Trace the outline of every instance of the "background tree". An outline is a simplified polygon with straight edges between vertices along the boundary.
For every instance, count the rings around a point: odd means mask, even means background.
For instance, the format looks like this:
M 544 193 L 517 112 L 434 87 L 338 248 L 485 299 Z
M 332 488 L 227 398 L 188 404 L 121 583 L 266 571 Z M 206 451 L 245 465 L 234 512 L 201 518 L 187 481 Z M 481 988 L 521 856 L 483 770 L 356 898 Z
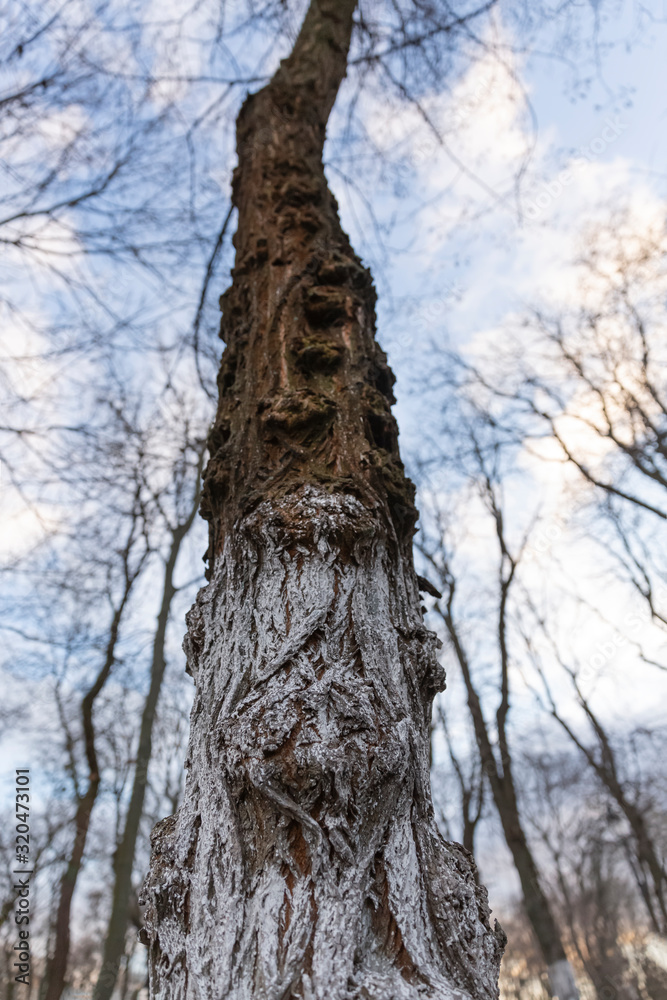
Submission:
M 169 619 L 176 588 L 174 576 L 181 548 L 191 528 L 199 506 L 199 481 L 203 451 L 203 442 L 196 442 L 199 459 L 194 478 L 189 475 L 190 465 L 187 460 L 187 450 L 190 443 L 186 441 L 180 473 L 176 478 L 176 518 L 173 523 L 167 518 L 170 542 L 165 561 L 162 595 L 153 642 L 150 672 L 150 682 L 141 717 L 131 793 L 124 820 L 122 835 L 113 857 L 114 882 L 111 912 L 105 938 L 101 972 L 97 979 L 94 996 L 99 1000 L 104 1000 L 111 996 L 116 980 L 120 963 L 125 953 L 127 927 L 132 898 L 132 878 L 139 832 L 148 782 L 148 770 L 151 762 L 154 724 L 166 667 L 166 638 Z M 184 499 L 181 495 L 191 484 L 191 477 L 195 480 L 194 494 Z
M 585 718 L 592 740 L 582 737 L 559 709 L 542 663 L 536 665 L 546 692 L 548 709 L 579 751 L 624 817 L 631 832 L 630 843 L 637 883 L 648 912 L 652 927 L 658 933 L 667 934 L 666 908 L 667 876 L 664 859 L 654 832 L 649 803 L 651 799 L 644 788 L 640 791 L 624 772 L 623 760 L 626 756 L 624 746 L 619 754 L 605 726 L 582 690 L 578 665 L 565 664 L 557 653 L 557 659 L 569 677 L 576 693 L 576 698 Z M 530 644 L 535 656 L 535 643 Z
M 148 554 L 142 536 L 141 513 L 132 511 L 130 534 L 119 551 L 122 577 L 118 597 L 109 594 L 112 611 L 110 626 L 102 663 L 92 684 L 85 693 L 81 703 L 82 726 L 88 773 L 85 790 L 79 791 L 75 758 L 71 762 L 72 775 L 77 793 L 77 806 L 74 824 L 74 842 L 61 883 L 52 957 L 47 970 L 46 1000 L 58 1000 L 64 987 L 70 948 L 70 926 L 72 899 L 83 860 L 91 817 L 100 785 L 100 767 L 98 759 L 93 714 L 96 700 L 107 682 L 116 658 L 120 626 L 131 592 Z M 140 540 L 140 552 L 136 554 L 137 534 Z
M 548 301 L 512 318 L 503 336 L 503 347 L 490 359 L 477 364 L 455 353 L 443 355 L 441 370 L 449 372 L 442 384 L 452 386 L 495 422 L 499 439 L 526 449 L 530 456 L 545 463 L 563 464 L 571 475 L 566 510 L 577 512 L 579 526 L 601 547 L 613 578 L 630 584 L 639 600 L 637 617 L 625 621 L 625 630 L 631 637 L 649 614 L 654 624 L 664 628 L 667 573 L 661 547 L 651 543 L 665 531 L 667 392 L 661 349 L 666 320 L 664 301 L 666 282 L 664 220 L 645 220 L 628 205 L 609 210 L 605 219 L 590 222 L 583 235 L 579 256 L 571 265 L 577 304 L 558 308 Z M 665 669 L 661 658 L 654 665 Z
M 567 927 L 569 943 L 599 996 L 604 997 L 612 990 L 617 995 L 629 998 L 640 994 L 636 971 L 629 961 L 623 941 L 632 940 L 641 924 L 637 911 L 638 898 L 631 881 L 625 856 L 622 825 L 607 796 L 597 785 L 591 772 L 581 769 L 578 759 L 570 754 L 550 755 L 548 751 L 527 761 L 526 775 L 531 784 L 531 794 L 525 797 L 526 817 L 546 849 L 553 897 Z M 573 794 L 582 805 L 581 809 L 572 811 Z
M 463 463 L 453 474 L 464 478 L 463 488 L 468 495 L 477 492 L 483 509 L 491 522 L 497 548 L 496 581 L 488 613 L 494 618 L 496 648 L 489 654 L 498 661 L 498 678 L 494 685 L 498 693 L 494 725 L 489 725 L 478 688 L 477 673 L 461 619 L 458 572 L 460 556 L 452 546 L 456 529 L 445 520 L 442 509 L 435 513 L 435 533 L 424 532 L 418 547 L 442 595 L 433 604 L 434 612 L 443 622 L 446 638 L 462 676 L 482 770 L 489 783 L 504 835 L 520 880 L 523 902 L 548 972 L 552 995 L 562 998 L 578 996 L 574 975 L 566 956 L 557 920 L 541 882 L 539 868 L 527 838 L 520 812 L 518 791 L 513 771 L 513 758 L 508 730 L 514 662 L 511 628 L 513 593 L 521 557 L 527 541 L 526 536 L 516 544 L 510 540 L 502 496 L 501 461 L 496 442 L 483 437 L 484 429 L 469 422 L 463 425 L 461 447 L 457 450 L 456 439 L 445 438 L 444 449 L 451 459 L 444 467 L 451 473 L 456 460 Z M 490 652 L 482 647 L 476 654 L 486 658 Z
M 508 329 L 501 348 L 488 353 L 477 343 L 465 355 L 443 351 L 429 378 L 441 411 L 438 434 L 423 448 L 430 474 L 422 488 L 430 518 L 421 549 L 445 598 L 432 607 L 442 617 L 472 697 L 483 760 L 501 752 L 508 736 L 484 733 L 491 689 L 501 696 L 496 725 L 505 725 L 512 676 L 522 691 L 541 688 L 542 706 L 580 753 L 591 781 L 623 829 L 624 884 L 634 881 L 653 930 L 662 932 L 661 902 L 665 864 L 656 837 L 660 814 L 646 785 L 640 792 L 634 777 L 629 733 L 611 724 L 600 687 L 620 692 L 615 659 L 662 670 L 664 647 L 660 610 L 665 566 L 653 539 L 662 535 L 664 519 L 660 505 L 663 372 L 656 353 L 664 325 L 663 239 L 660 224 L 647 229 L 627 211 L 589 229 L 581 256 L 574 263 L 578 308 L 551 314 L 542 306 Z M 574 956 L 600 990 L 606 989 L 602 967 L 617 964 L 617 980 L 631 993 L 639 987 L 628 976 L 620 940 L 625 933 L 603 893 L 621 890 L 604 869 L 609 860 L 594 816 L 584 812 L 592 840 L 584 846 L 581 831 L 569 830 L 580 844 L 584 860 L 564 902 L 550 885 L 557 859 L 552 848 L 546 857 L 532 834 L 534 856 L 540 858 L 543 885 Z M 597 894 L 594 939 L 587 941 L 576 911 L 586 894 Z M 548 465 L 562 471 L 557 515 L 545 508 L 543 478 L 556 475 Z M 489 685 L 487 662 L 491 656 L 506 662 L 511 648 L 513 665 Z M 487 523 L 496 537 L 500 572 L 481 546 L 489 542 Z M 545 826 L 552 822 L 551 805 L 538 799 Z M 489 571 L 498 573 L 497 597 L 489 597 Z M 493 638 L 483 619 L 491 613 L 500 623 Z M 600 637 L 596 647 L 581 646 L 585 632 Z M 470 619 L 479 622 L 471 655 Z M 446 603 L 456 593 L 458 623 Z M 522 733 L 525 748 L 534 744 L 535 734 Z M 580 567 L 591 559 L 590 580 Z M 556 746 L 560 736 L 547 727 Z

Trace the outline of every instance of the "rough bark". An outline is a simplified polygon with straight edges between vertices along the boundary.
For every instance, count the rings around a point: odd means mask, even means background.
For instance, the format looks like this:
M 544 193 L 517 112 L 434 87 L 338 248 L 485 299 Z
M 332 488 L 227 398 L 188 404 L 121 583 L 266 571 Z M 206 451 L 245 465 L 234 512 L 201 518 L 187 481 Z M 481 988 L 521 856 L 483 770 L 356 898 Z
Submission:
M 137 841 L 148 781 L 148 770 L 152 753 L 153 726 L 166 666 L 165 641 L 171 606 L 176 590 L 173 580 L 175 569 L 182 543 L 192 525 L 199 502 L 199 491 L 197 487 L 195 501 L 191 512 L 184 522 L 173 528 L 170 547 L 164 570 L 162 598 L 154 637 L 149 688 L 142 714 L 132 788 L 122 836 L 115 853 L 113 862 L 114 882 L 111 911 L 105 939 L 101 969 L 95 985 L 93 1000 L 109 1000 L 114 990 L 122 958 L 125 952 L 126 936 L 132 888 L 132 875 Z
M 374 290 L 344 233 L 321 164 L 326 123 L 346 67 L 355 0 L 313 0 L 292 53 L 266 88 L 247 100 L 238 120 L 238 165 L 232 189 L 239 221 L 232 286 L 222 299 L 225 352 L 219 378 L 220 402 L 212 434 L 202 509 L 210 524 L 209 581 L 188 617 L 187 662 L 196 684 L 183 806 L 154 831 L 152 864 L 145 888 L 151 995 L 163 998 L 378 998 L 495 997 L 503 933 L 489 927 L 486 894 L 475 882 L 472 862 L 460 847 L 442 841 L 434 821 L 427 770 L 431 700 L 445 679 L 435 657 L 436 638 L 424 628 L 410 547 L 415 523 L 414 492 L 401 466 L 391 406 L 393 377 L 374 338 Z

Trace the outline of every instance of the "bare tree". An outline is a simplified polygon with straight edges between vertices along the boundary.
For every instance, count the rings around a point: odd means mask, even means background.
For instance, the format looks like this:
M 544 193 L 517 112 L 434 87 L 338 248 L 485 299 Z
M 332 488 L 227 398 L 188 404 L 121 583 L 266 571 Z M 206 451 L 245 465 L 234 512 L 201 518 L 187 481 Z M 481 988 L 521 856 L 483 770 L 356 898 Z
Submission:
M 548 971 L 552 994 L 561 999 L 578 996 L 574 975 L 566 956 L 557 919 L 541 881 L 539 869 L 525 831 L 520 810 L 508 729 L 511 700 L 513 662 L 510 622 L 512 598 L 526 537 L 514 548 L 509 539 L 503 500 L 501 451 L 481 439 L 471 423 L 465 424 L 463 415 L 459 414 L 464 439 L 462 449 L 469 452 L 473 465 L 469 473 L 493 528 L 497 548 L 496 577 L 491 614 L 495 616 L 495 649 L 492 653 L 499 663 L 499 677 L 493 688 L 498 695 L 494 723 L 488 722 L 476 678 L 477 671 L 468 651 L 464 625 L 460 618 L 457 573 L 451 526 L 439 511 L 435 518 L 435 531 L 424 531 L 418 546 L 442 595 L 433 603 L 433 610 L 443 623 L 447 639 L 463 679 L 483 772 L 489 782 L 502 827 L 521 885 L 523 903 Z M 448 440 L 447 444 L 454 463 L 462 453 Z
M 637 996 L 638 985 L 621 942 L 629 940 L 638 952 L 641 945 L 641 923 L 637 917 L 637 898 L 625 854 L 625 834 L 622 819 L 589 769 L 581 770 L 579 758 L 570 752 L 552 753 L 530 754 L 526 760 L 529 791 L 524 797 L 526 816 L 546 850 L 551 870 L 552 893 L 568 930 L 571 946 L 601 1000 L 611 992 L 622 997 Z
M 125 954 L 127 925 L 132 898 L 132 877 L 140 825 L 148 782 L 148 771 L 152 756 L 154 723 L 167 662 L 165 643 L 171 608 L 176 589 L 174 576 L 179 554 L 197 513 L 200 499 L 199 484 L 204 447 L 199 443 L 199 461 L 194 474 L 194 495 L 188 504 L 177 504 L 177 521 L 168 525 L 170 540 L 164 567 L 162 597 L 153 641 L 149 691 L 145 700 L 141 718 L 131 794 L 125 817 L 121 839 L 115 851 L 113 861 L 114 881 L 112 905 L 104 943 L 102 966 L 95 985 L 94 1000 L 106 1000 L 113 992 L 121 960 Z M 190 476 L 186 476 L 184 485 L 188 484 Z
M 79 783 L 75 781 L 77 803 L 74 821 L 75 834 L 71 852 L 61 882 L 56 918 L 53 948 L 47 971 L 46 1000 L 59 1000 L 65 984 L 70 948 L 70 924 L 72 900 L 83 860 L 91 817 L 100 786 L 101 775 L 97 752 L 93 714 L 96 701 L 109 678 L 116 658 L 121 624 L 133 588 L 143 568 L 149 553 L 144 531 L 145 512 L 137 494 L 135 507 L 130 513 L 130 524 L 127 536 L 118 553 L 121 570 L 121 578 L 118 594 L 110 593 L 111 619 L 102 662 L 93 682 L 86 692 L 81 702 L 81 719 L 87 771 L 87 782 L 84 790 L 78 787 Z M 77 773 L 76 762 L 72 757 L 71 767 L 73 778 Z
M 590 735 L 588 739 L 580 734 L 575 726 L 559 708 L 552 689 L 553 685 L 542 658 L 537 655 L 534 642 L 530 644 L 532 656 L 542 680 L 549 712 L 580 752 L 627 822 L 632 834 L 632 853 L 635 863 L 633 869 L 654 930 L 659 933 L 667 934 L 667 871 L 649 821 L 649 811 L 632 782 L 623 776 L 623 769 L 611 737 L 601 719 L 583 690 L 578 675 L 578 667 L 565 662 L 552 642 L 550 646 L 558 663 L 569 678 L 578 703 L 583 712 Z
M 667 241 L 662 220 L 648 224 L 624 207 L 611 211 L 608 220 L 588 225 L 576 266 L 578 305 L 561 309 L 546 304 L 527 310 L 517 323 L 510 321 L 498 351 L 473 363 L 464 356 L 445 352 L 436 368 L 442 389 L 453 387 L 483 414 L 492 415 L 499 438 L 524 450 L 534 460 L 561 464 L 578 473 L 578 521 L 588 537 L 598 541 L 614 577 L 628 582 L 645 606 L 651 620 L 659 629 L 667 626 L 667 567 L 657 538 L 663 538 L 667 516 L 667 385 L 661 352 L 667 315 L 665 308 Z M 653 665 L 666 670 L 662 658 Z
M 430 700 L 442 682 L 433 637 L 423 626 L 411 551 L 414 521 L 413 492 L 399 460 L 389 370 L 374 337 L 374 296 L 371 281 L 343 234 L 321 163 L 326 124 L 345 71 L 356 3 L 313 0 L 292 51 L 266 87 L 248 99 L 238 119 L 234 202 L 239 211 L 233 284 L 223 298 L 223 337 L 227 344 L 219 380 L 221 390 L 204 487 L 203 511 L 210 523 L 209 584 L 188 616 L 188 661 L 196 686 L 183 806 L 154 831 L 151 870 L 144 890 L 152 992 L 177 997 L 201 988 L 230 997 L 291 994 L 327 998 L 353 995 L 449 996 L 453 987 L 475 996 L 495 995 L 502 932 L 489 929 L 487 905 L 465 854 L 439 837 L 430 804 L 428 757 Z
M 492 491 L 486 503 L 496 525 L 501 564 L 498 587 L 499 622 L 503 622 L 503 592 L 514 588 L 514 660 L 526 677 L 537 668 L 547 691 L 545 706 L 573 742 L 628 824 L 633 869 L 654 929 L 664 928 L 664 865 L 645 803 L 623 776 L 623 759 L 614 748 L 614 738 L 582 680 L 584 663 L 562 644 L 569 609 L 575 606 L 590 619 L 601 620 L 647 663 L 664 671 L 660 631 L 665 625 L 666 566 L 658 539 L 664 535 L 666 393 L 661 348 L 665 319 L 665 237 L 662 222 L 648 227 L 627 211 L 618 211 L 604 224 L 590 227 L 577 267 L 579 306 L 569 309 L 539 308 L 522 317 L 523 326 L 511 323 L 496 350 L 465 353 L 441 352 L 428 381 L 438 394 L 445 440 L 431 443 L 431 461 L 460 483 L 466 463 L 476 464 L 482 492 Z M 517 571 L 521 543 L 508 541 L 517 524 L 538 521 L 543 492 L 527 472 L 522 492 L 512 488 L 520 464 L 536 471 L 540 461 L 556 463 L 571 471 L 561 510 L 562 527 L 556 534 L 573 546 L 594 540 L 600 546 L 605 577 L 634 613 L 609 621 L 604 613 L 604 590 L 586 594 L 582 577 L 569 579 L 570 592 L 549 599 L 539 613 L 535 569 L 522 581 Z M 482 757 L 492 754 L 494 737 L 501 757 L 508 700 L 504 675 L 501 669 L 500 704 L 493 733 L 484 737 L 484 699 L 479 691 L 470 693 L 477 716 Z M 453 576 L 450 552 L 434 564 L 446 599 L 435 608 L 447 619 L 447 595 L 471 575 L 464 570 Z M 585 728 L 572 722 L 570 707 L 555 695 L 564 669 L 571 682 L 573 695 L 583 713 Z M 551 569 L 564 580 L 555 546 L 548 544 L 538 562 L 546 580 Z M 474 678 L 461 629 L 450 609 L 448 632 L 458 632 L 457 658 L 469 661 L 462 669 Z M 499 629 L 498 646 L 501 665 L 508 654 Z M 646 602 L 644 613 L 633 599 L 633 593 Z M 504 508 L 500 498 L 505 490 L 512 498 Z M 548 634 L 548 653 L 537 638 Z

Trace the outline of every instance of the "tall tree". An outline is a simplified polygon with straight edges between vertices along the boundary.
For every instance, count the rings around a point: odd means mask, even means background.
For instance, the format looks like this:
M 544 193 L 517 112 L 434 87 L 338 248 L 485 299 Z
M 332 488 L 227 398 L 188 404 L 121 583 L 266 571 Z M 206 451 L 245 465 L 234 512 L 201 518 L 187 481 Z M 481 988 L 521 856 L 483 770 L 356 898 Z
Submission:
M 223 297 L 222 337 L 227 343 L 219 378 L 220 401 L 212 433 L 202 509 L 210 524 L 209 581 L 188 617 L 187 660 L 196 684 L 183 806 L 154 830 L 152 863 L 145 890 L 151 992 L 166 998 L 208 994 L 229 997 L 450 997 L 454 988 L 473 996 L 494 996 L 504 934 L 489 927 L 486 892 L 477 886 L 469 857 L 437 833 L 430 797 L 428 761 L 431 700 L 444 681 L 435 656 L 436 639 L 423 625 L 411 548 L 417 510 L 398 452 L 391 374 L 375 338 L 373 283 L 343 233 L 321 163 L 326 124 L 346 69 L 356 0 L 312 0 L 294 48 L 267 86 L 247 100 L 237 122 L 238 163 L 232 192 L 239 219 L 232 286 Z
M 498 699 L 494 723 L 489 723 L 459 612 L 458 590 L 451 533 L 442 521 L 434 542 L 424 539 L 419 548 L 435 574 L 444 596 L 435 601 L 434 610 L 444 624 L 446 636 L 462 675 L 482 768 L 487 776 L 506 842 L 519 878 L 523 903 L 547 970 L 552 996 L 565 1000 L 579 996 L 570 962 L 567 959 L 557 918 L 542 884 L 539 867 L 526 834 L 519 803 L 519 794 L 508 727 L 511 704 L 513 658 L 510 633 L 511 601 L 525 542 L 516 549 L 509 543 L 506 513 L 503 508 L 502 483 L 498 481 L 498 449 L 490 449 L 491 458 L 477 436 L 473 426 L 466 427 L 462 413 L 461 425 L 471 441 L 470 449 L 477 462 L 476 478 L 480 496 L 489 516 L 497 542 L 497 582 L 494 596 L 495 636 L 499 664 Z
M 74 820 L 75 835 L 60 884 L 56 915 L 53 951 L 47 964 L 45 1000 L 59 1000 L 65 986 L 70 949 L 72 901 L 84 859 L 91 818 L 99 791 L 101 778 L 93 713 L 98 698 L 108 680 L 116 660 L 121 623 L 133 588 L 143 568 L 149 553 L 144 532 L 144 512 L 138 495 L 130 521 L 127 538 L 118 553 L 121 569 L 121 583 L 118 596 L 114 599 L 113 593 L 109 594 L 112 612 L 101 665 L 92 683 L 85 692 L 81 702 L 82 734 L 88 773 L 85 791 L 81 792 L 77 782 L 76 793 L 76 810 Z M 76 774 L 73 760 L 71 773 Z
M 201 457 L 197 467 L 195 494 L 187 511 L 169 525 L 171 537 L 164 567 L 162 596 L 153 641 L 150 682 L 142 713 L 131 794 L 121 838 L 114 855 L 113 865 L 114 881 L 111 912 L 109 917 L 103 951 L 102 968 L 95 985 L 94 1000 L 108 1000 L 113 992 L 122 958 L 125 952 L 127 926 L 132 897 L 132 877 L 138 836 L 144 809 L 144 803 L 148 782 L 148 770 L 151 761 L 155 718 L 167 663 L 166 647 L 167 631 L 173 599 L 177 590 L 174 580 L 177 561 L 184 541 L 194 521 L 199 503 L 199 481 L 201 473 Z M 203 453 L 203 440 L 199 447 Z

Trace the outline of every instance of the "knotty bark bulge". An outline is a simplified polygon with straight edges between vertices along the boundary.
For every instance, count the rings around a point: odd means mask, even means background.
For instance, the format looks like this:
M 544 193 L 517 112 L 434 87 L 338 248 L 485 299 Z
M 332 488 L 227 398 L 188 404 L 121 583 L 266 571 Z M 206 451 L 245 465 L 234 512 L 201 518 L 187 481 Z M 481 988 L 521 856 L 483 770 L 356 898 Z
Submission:
M 428 749 L 431 700 L 445 679 L 435 657 L 436 638 L 423 626 L 410 546 L 416 517 L 412 486 L 403 473 L 391 409 L 393 377 L 374 338 L 374 289 L 343 231 L 321 166 L 325 126 L 345 70 L 355 4 L 349 0 L 313 0 L 293 51 L 267 87 L 247 100 L 238 119 L 238 157 L 232 193 L 239 216 L 232 286 L 222 298 L 222 335 L 227 345 L 219 377 L 220 401 L 211 437 L 202 511 L 210 523 L 209 582 L 189 614 L 185 652 L 196 684 L 183 806 L 154 830 L 152 867 L 144 891 L 152 996 L 168 998 L 376 998 L 495 997 L 503 934 L 489 926 L 486 892 L 475 884 L 472 861 L 460 847 L 443 842 L 436 828 L 430 799 Z

